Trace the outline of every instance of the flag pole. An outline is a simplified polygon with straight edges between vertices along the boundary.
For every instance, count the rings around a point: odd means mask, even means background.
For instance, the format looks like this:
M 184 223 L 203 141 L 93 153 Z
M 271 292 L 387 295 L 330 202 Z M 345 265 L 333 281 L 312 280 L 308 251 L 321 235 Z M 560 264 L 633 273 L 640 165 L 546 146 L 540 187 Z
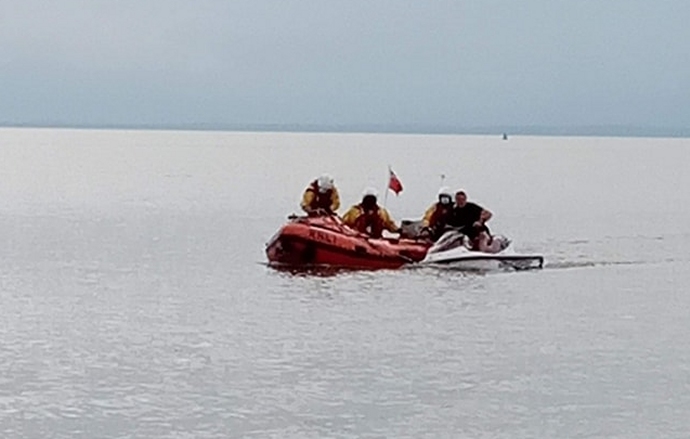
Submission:
M 391 168 L 391 167 L 392 166 L 388 165 L 388 172 L 389 170 L 388 176 L 385 187 L 384 204 L 384 208 L 386 207 L 387 203 L 388 194 L 390 182 Z

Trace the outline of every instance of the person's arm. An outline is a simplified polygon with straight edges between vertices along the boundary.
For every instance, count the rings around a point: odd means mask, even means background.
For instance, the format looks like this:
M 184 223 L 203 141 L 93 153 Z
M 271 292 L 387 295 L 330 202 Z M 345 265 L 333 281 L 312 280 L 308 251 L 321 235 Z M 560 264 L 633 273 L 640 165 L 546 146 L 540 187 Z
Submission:
M 425 227 L 430 227 L 430 223 L 433 215 L 435 211 L 436 206 L 434 203 L 432 206 L 427 209 L 424 215 L 422 222 L 422 226 Z
M 482 209 L 481 213 L 480 214 L 480 220 L 482 224 L 490 220 L 492 216 L 492 212 L 488 211 L 490 210 Z
M 400 231 L 399 227 L 397 226 L 387 210 L 385 208 L 381 208 L 380 213 L 384 228 L 389 231 L 395 233 L 399 233 Z
M 336 188 L 334 187 L 333 187 L 331 195 L 331 204 L 330 208 L 332 213 L 336 213 L 340 206 L 340 201 L 339 194 Z
M 312 190 L 308 189 L 304 192 L 301 204 L 302 209 L 307 213 L 313 212 L 312 211 L 311 205 L 314 199 L 315 195 Z
M 480 227 L 484 225 L 492 216 L 491 212 L 485 209 L 480 206 L 476 205 L 476 208 L 479 213 L 478 216 L 478 220 L 472 224 L 476 227 Z
M 354 228 L 357 219 L 359 215 L 359 210 L 356 206 L 352 206 L 343 216 L 342 218 L 342 222 L 346 225 L 350 227 Z

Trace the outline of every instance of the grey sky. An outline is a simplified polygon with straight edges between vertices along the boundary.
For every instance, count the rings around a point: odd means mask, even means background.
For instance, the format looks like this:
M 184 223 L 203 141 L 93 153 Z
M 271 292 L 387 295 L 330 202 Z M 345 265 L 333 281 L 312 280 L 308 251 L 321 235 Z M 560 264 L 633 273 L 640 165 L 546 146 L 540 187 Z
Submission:
M 690 127 L 690 1 L 580 0 L 363 1 L 359 0 L 201 1 L 162 0 L 74 1 L 0 0 L 0 123 L 135 124 L 368 124 L 472 126 L 525 125 L 633 125 L 653 127 Z

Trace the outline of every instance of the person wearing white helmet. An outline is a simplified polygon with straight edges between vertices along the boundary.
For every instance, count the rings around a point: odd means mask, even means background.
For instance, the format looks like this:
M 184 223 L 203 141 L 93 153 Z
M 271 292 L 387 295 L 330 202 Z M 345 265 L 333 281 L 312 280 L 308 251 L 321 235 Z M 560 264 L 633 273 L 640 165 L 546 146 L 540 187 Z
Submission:
M 343 217 L 343 223 L 352 228 L 368 235 L 374 238 L 381 238 L 383 230 L 387 230 L 394 233 L 400 233 L 400 229 L 395 223 L 386 209 L 378 205 L 377 200 L 377 193 L 375 189 L 371 188 L 366 188 L 362 195 L 362 201 L 358 204 L 353 206 L 347 211 Z
M 331 215 L 335 213 L 340 206 L 339 194 L 332 177 L 326 174 L 323 174 L 309 184 L 305 190 L 302 198 L 301 207 L 308 215 Z
M 446 226 L 451 225 L 453 217 L 453 198 L 450 189 L 446 187 L 441 187 L 438 193 L 438 201 L 429 207 L 425 213 L 422 222 L 423 227 L 429 230 L 431 238 L 435 240 L 442 234 Z

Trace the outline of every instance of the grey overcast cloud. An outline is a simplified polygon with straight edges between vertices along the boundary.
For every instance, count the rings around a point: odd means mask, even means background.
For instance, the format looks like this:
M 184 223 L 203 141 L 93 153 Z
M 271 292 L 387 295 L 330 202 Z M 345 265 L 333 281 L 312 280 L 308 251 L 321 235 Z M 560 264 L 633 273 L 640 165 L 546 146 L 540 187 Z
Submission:
M 271 126 L 410 127 L 465 129 L 481 127 L 592 127 L 623 126 L 654 130 L 685 130 L 690 124 L 690 1 L 589 0 L 569 1 L 538 0 L 440 1 L 330 1 L 318 0 L 244 1 L 194 1 L 166 0 L 74 1 L 0 0 L 0 125 L 212 127 Z

